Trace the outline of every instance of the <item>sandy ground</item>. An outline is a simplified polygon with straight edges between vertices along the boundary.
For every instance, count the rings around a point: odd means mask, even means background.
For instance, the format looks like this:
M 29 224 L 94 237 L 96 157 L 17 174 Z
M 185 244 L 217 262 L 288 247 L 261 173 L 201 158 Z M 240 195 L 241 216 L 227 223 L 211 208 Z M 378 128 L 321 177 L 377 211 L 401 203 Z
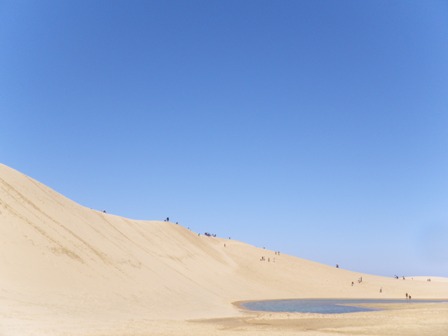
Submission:
M 110 336 L 149 336 L 210 335 L 230 336 L 235 335 L 305 335 L 334 336 L 338 335 L 401 336 L 420 336 L 424 335 L 443 336 L 448 335 L 448 304 L 420 304 L 418 305 L 396 305 L 381 311 L 330 315 L 316 314 L 282 313 L 248 313 L 238 317 L 192 320 L 187 321 L 175 320 L 157 320 L 141 318 L 131 319 L 121 323 L 111 323 L 111 321 L 101 321 L 94 318 L 82 320 L 82 324 L 66 319 L 60 320 L 48 317 L 40 321 L 38 326 L 31 320 L 17 320 L 15 325 L 10 325 L 2 330 L 3 335 L 46 335 L 50 334 L 69 335 Z M 65 331 L 61 332 L 62 326 Z
M 448 280 L 443 278 L 416 277 L 403 280 L 358 273 L 325 265 L 259 248 L 237 241 L 200 235 L 174 223 L 155 221 L 137 221 L 108 214 L 81 206 L 34 180 L 4 165 L 0 165 L 0 336 L 47 335 L 51 336 L 72 335 L 285 335 L 448 335 L 448 304 L 403 305 L 376 312 L 335 315 L 252 313 L 242 311 L 232 303 L 236 301 L 293 298 L 405 298 L 405 293 L 411 294 L 414 299 L 433 298 L 448 299 Z M 356 282 L 362 276 L 363 282 Z

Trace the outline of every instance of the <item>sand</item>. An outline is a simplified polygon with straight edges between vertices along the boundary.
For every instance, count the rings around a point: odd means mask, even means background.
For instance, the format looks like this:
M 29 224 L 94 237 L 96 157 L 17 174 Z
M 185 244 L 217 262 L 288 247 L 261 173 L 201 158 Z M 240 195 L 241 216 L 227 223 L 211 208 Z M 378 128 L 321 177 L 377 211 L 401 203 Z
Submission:
M 0 166 L 0 336 L 27 335 L 286 335 L 448 335 L 448 309 L 446 304 L 429 304 L 396 306 L 383 311 L 337 315 L 256 313 L 243 311 L 232 303 L 236 301 L 293 298 L 404 298 L 407 291 L 415 298 L 448 298 L 448 281 L 441 277 L 428 282 L 426 277 L 402 280 L 358 273 L 258 248 L 238 241 L 200 235 L 176 224 L 160 221 L 139 221 L 124 218 L 81 206 L 42 184 L 4 165 Z M 363 282 L 359 284 L 356 280 L 362 276 Z

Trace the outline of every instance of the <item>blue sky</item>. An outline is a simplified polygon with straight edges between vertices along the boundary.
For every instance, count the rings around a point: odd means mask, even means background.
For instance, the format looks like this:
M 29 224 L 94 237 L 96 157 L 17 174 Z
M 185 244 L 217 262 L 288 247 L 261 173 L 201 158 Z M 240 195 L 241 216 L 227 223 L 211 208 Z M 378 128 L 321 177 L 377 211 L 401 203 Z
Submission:
M 0 161 L 21 171 L 85 206 L 136 219 L 161 219 L 168 217 L 197 232 L 207 231 L 297 256 L 358 271 L 384 275 L 448 275 L 448 31 L 448 2 L 442 1 L 4 1 L 0 1 Z

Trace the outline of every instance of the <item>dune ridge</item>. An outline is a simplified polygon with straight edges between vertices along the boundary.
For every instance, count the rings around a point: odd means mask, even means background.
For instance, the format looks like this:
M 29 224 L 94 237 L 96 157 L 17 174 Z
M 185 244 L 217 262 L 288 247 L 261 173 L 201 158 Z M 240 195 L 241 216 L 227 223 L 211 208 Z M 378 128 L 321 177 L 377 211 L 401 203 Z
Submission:
M 0 335 L 20 335 L 33 334 L 32 330 L 44 330 L 48 334 L 57 334 L 62 330 L 89 330 L 99 323 L 116 323 L 129 320 L 178 320 L 238 316 L 243 313 L 231 302 L 246 300 L 293 298 L 403 298 L 406 292 L 411 292 L 414 298 L 448 298 L 448 284 L 444 281 L 422 281 L 400 280 L 353 272 L 262 249 L 234 240 L 199 235 L 179 225 L 170 222 L 132 220 L 90 209 L 78 204 L 31 178 L 5 165 L 0 165 L 0 316 L 2 324 Z M 356 282 L 359 277 L 364 278 L 362 283 Z

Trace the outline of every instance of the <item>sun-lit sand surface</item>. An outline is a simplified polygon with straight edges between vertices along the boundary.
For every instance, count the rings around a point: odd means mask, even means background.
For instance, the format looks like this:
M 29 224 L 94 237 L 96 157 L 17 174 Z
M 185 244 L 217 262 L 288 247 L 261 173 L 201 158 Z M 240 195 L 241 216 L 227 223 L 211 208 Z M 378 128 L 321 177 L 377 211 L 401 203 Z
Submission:
M 407 292 L 415 299 L 432 298 L 448 298 L 448 279 L 427 277 L 402 280 L 357 273 L 254 247 L 238 241 L 199 235 L 179 225 L 158 221 L 136 221 L 108 214 L 81 206 L 32 179 L 1 164 L 0 167 L 0 336 L 18 335 L 239 335 L 448 335 L 448 304 L 394 305 L 382 311 L 335 315 L 244 312 L 232 303 L 236 301 L 293 298 L 404 298 Z M 362 284 L 356 281 L 362 276 Z
M 418 281 L 442 282 L 448 282 L 448 278 L 439 277 L 425 276 L 417 276 L 415 277 L 410 277 L 410 279 Z

